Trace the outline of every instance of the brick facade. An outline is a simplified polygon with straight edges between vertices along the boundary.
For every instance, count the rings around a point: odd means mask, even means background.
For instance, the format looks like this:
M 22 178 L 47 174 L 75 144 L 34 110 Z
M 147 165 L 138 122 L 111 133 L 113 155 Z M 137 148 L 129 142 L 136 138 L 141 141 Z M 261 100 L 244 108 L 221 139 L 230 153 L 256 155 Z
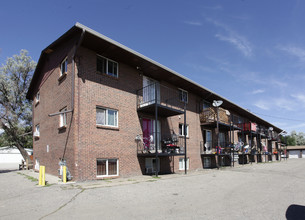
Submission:
M 119 176 L 125 176 L 145 174 L 145 160 L 150 156 L 142 157 L 137 156 L 137 145 L 136 136 L 142 134 L 142 122 L 143 118 L 154 119 L 156 115 L 137 111 L 137 90 L 143 88 L 143 78 L 146 74 L 145 70 L 141 71 L 134 65 L 126 61 L 116 60 L 116 56 L 109 52 L 109 46 L 104 54 L 99 54 L 118 62 L 118 78 L 97 72 L 97 52 L 82 44 L 76 51 L 77 37 L 72 37 L 55 47 L 41 63 L 43 64 L 39 71 L 39 75 L 34 75 L 35 81 L 28 94 L 33 101 L 33 127 L 39 123 L 40 129 L 40 138 L 34 138 L 34 160 L 39 160 L 39 165 L 46 165 L 46 172 L 57 175 L 59 167 L 59 161 L 64 158 L 74 180 L 90 180 L 97 179 L 97 159 L 117 159 L 119 167 Z M 202 96 L 188 90 L 188 101 L 186 109 L 186 122 L 188 126 L 187 149 L 190 170 L 203 169 L 203 159 L 200 146 L 204 139 L 204 129 L 212 130 L 214 143 L 216 139 L 216 127 L 202 126 L 200 119 L 200 113 L 202 109 Z M 96 107 L 116 110 L 118 114 L 118 127 L 101 126 L 96 124 Z M 179 134 L 179 124 L 184 124 L 184 114 L 158 118 L 161 124 L 161 133 L 172 133 Z M 160 156 L 160 173 L 185 172 L 179 169 L 179 159 L 185 156 Z M 59 128 L 59 115 L 47 116 L 58 112 L 65 107 L 73 112 L 67 112 L 67 125 L 63 128 Z M 60 67 L 62 60 L 68 57 L 68 70 L 65 76 L 60 77 Z M 181 87 L 169 80 L 156 80 L 160 83 L 176 91 Z M 229 129 L 221 127 L 220 131 L 225 133 L 225 140 L 229 141 Z M 39 90 L 40 100 L 37 105 L 34 97 Z M 234 131 L 234 140 L 238 141 L 238 132 Z M 153 79 L 151 71 L 148 75 Z M 246 136 L 246 143 L 250 138 Z

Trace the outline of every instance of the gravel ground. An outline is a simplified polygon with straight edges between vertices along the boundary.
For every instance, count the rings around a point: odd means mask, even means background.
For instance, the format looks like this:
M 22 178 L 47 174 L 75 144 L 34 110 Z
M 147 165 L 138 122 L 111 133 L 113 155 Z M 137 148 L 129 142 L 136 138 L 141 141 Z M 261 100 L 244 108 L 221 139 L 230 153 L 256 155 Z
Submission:
M 291 159 L 286 161 L 268 163 L 250 164 L 233 168 L 226 168 L 218 170 L 208 170 L 193 172 L 187 175 L 180 174 L 161 176 L 157 178 L 142 176 L 131 178 L 122 178 L 114 180 L 94 181 L 81 183 L 55 184 L 48 187 L 37 187 L 37 181 L 32 182 L 29 173 L 16 171 L 0 173 L 0 219 L 115 219 L 298 219 L 305 219 L 305 169 L 305 159 Z

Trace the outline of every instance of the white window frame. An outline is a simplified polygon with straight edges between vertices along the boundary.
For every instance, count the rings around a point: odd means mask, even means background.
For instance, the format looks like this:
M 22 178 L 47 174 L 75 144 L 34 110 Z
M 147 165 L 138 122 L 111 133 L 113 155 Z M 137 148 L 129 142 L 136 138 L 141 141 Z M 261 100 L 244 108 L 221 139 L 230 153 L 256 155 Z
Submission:
M 105 112 L 105 124 L 100 124 L 97 122 L 97 118 L 96 121 L 96 125 L 101 126 L 107 126 L 111 127 L 118 128 L 119 120 L 118 122 L 119 117 L 118 113 L 119 114 L 118 110 L 107 108 L 97 106 L 96 109 L 96 114 L 97 116 L 97 112 L 98 108 L 100 110 L 104 110 Z M 114 125 L 109 125 L 109 120 L 108 122 L 109 118 L 108 120 L 109 111 L 113 111 L 116 112 L 115 116 L 116 116 L 115 120 L 116 124 Z
M 184 123 L 179 123 L 179 136 L 184 136 L 185 132 L 184 134 Z M 190 125 L 186 124 L 186 129 L 187 133 L 186 137 L 189 137 L 189 126 Z M 180 134 L 180 133 L 180 125 L 182 125 L 182 130 L 181 128 L 182 134 Z
M 188 92 L 187 91 L 180 88 L 178 89 L 179 91 L 179 100 L 182 102 L 188 103 Z M 186 101 L 184 100 L 183 99 L 185 93 L 186 95 Z
M 40 101 L 40 92 L 38 91 L 35 98 L 36 102 L 37 105 Z
M 179 158 L 179 170 L 185 170 L 185 159 L 186 158 L 183 157 Z M 187 170 L 189 170 L 189 167 L 190 161 L 189 157 L 187 157 Z
M 106 161 L 106 175 L 96 175 L 96 177 L 110 177 L 119 176 L 119 159 L 117 158 L 106 158 L 108 159 L 102 158 L 97 158 L 96 161 L 96 166 L 98 161 L 98 160 L 102 160 Z M 108 161 L 110 160 L 116 160 L 117 170 L 116 175 L 111 175 L 107 174 L 109 173 Z M 96 174 L 97 172 L 97 166 L 96 168 Z
M 40 137 L 40 124 L 36 124 L 35 127 L 35 133 L 39 135 L 36 137 Z
M 97 55 L 97 56 L 103 59 L 105 59 L 106 63 L 106 67 L 104 75 L 105 74 L 106 74 L 113 77 L 118 78 L 119 76 L 119 63 L 113 60 L 107 58 L 98 54 Z M 115 63 L 117 67 L 117 70 L 115 74 L 110 73 L 108 70 L 109 61 L 110 62 Z
M 60 76 L 62 76 L 66 74 L 67 74 L 68 68 L 68 57 L 64 58 L 65 59 L 61 62 L 60 67 Z M 64 72 L 63 70 L 64 67 Z
M 64 108 L 60 110 L 60 112 L 64 112 L 65 113 L 61 113 L 59 116 L 59 128 L 62 128 L 67 126 L 67 113 L 63 111 L 67 111 L 67 107 L 64 107 Z

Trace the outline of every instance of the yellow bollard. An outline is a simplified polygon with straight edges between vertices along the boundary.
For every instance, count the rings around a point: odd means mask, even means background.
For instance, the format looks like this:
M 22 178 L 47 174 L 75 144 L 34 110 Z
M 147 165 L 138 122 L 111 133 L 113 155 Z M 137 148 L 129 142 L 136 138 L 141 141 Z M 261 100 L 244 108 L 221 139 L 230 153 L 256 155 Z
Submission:
M 39 185 L 44 186 L 45 186 L 45 166 L 40 166 L 39 175 Z
M 45 166 L 42 166 L 42 186 L 45 186 Z
M 62 177 L 63 179 L 63 183 L 66 183 L 67 178 L 66 175 L 66 166 L 63 166 L 63 173 Z
M 43 184 L 42 183 L 42 166 L 40 166 L 39 169 L 39 185 Z

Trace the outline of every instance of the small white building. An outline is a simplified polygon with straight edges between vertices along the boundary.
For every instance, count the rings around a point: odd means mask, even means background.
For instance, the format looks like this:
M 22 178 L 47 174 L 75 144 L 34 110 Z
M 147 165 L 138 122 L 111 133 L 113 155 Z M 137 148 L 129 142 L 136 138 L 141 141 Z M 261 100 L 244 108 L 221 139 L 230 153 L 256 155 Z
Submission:
M 288 158 L 305 158 L 305 146 L 287 146 L 287 150 Z
M 0 169 L 18 169 L 19 167 L 19 165 L 23 159 L 23 158 L 19 150 L 15 147 L 0 147 Z M 29 155 L 33 155 L 33 150 L 31 149 L 25 149 Z

